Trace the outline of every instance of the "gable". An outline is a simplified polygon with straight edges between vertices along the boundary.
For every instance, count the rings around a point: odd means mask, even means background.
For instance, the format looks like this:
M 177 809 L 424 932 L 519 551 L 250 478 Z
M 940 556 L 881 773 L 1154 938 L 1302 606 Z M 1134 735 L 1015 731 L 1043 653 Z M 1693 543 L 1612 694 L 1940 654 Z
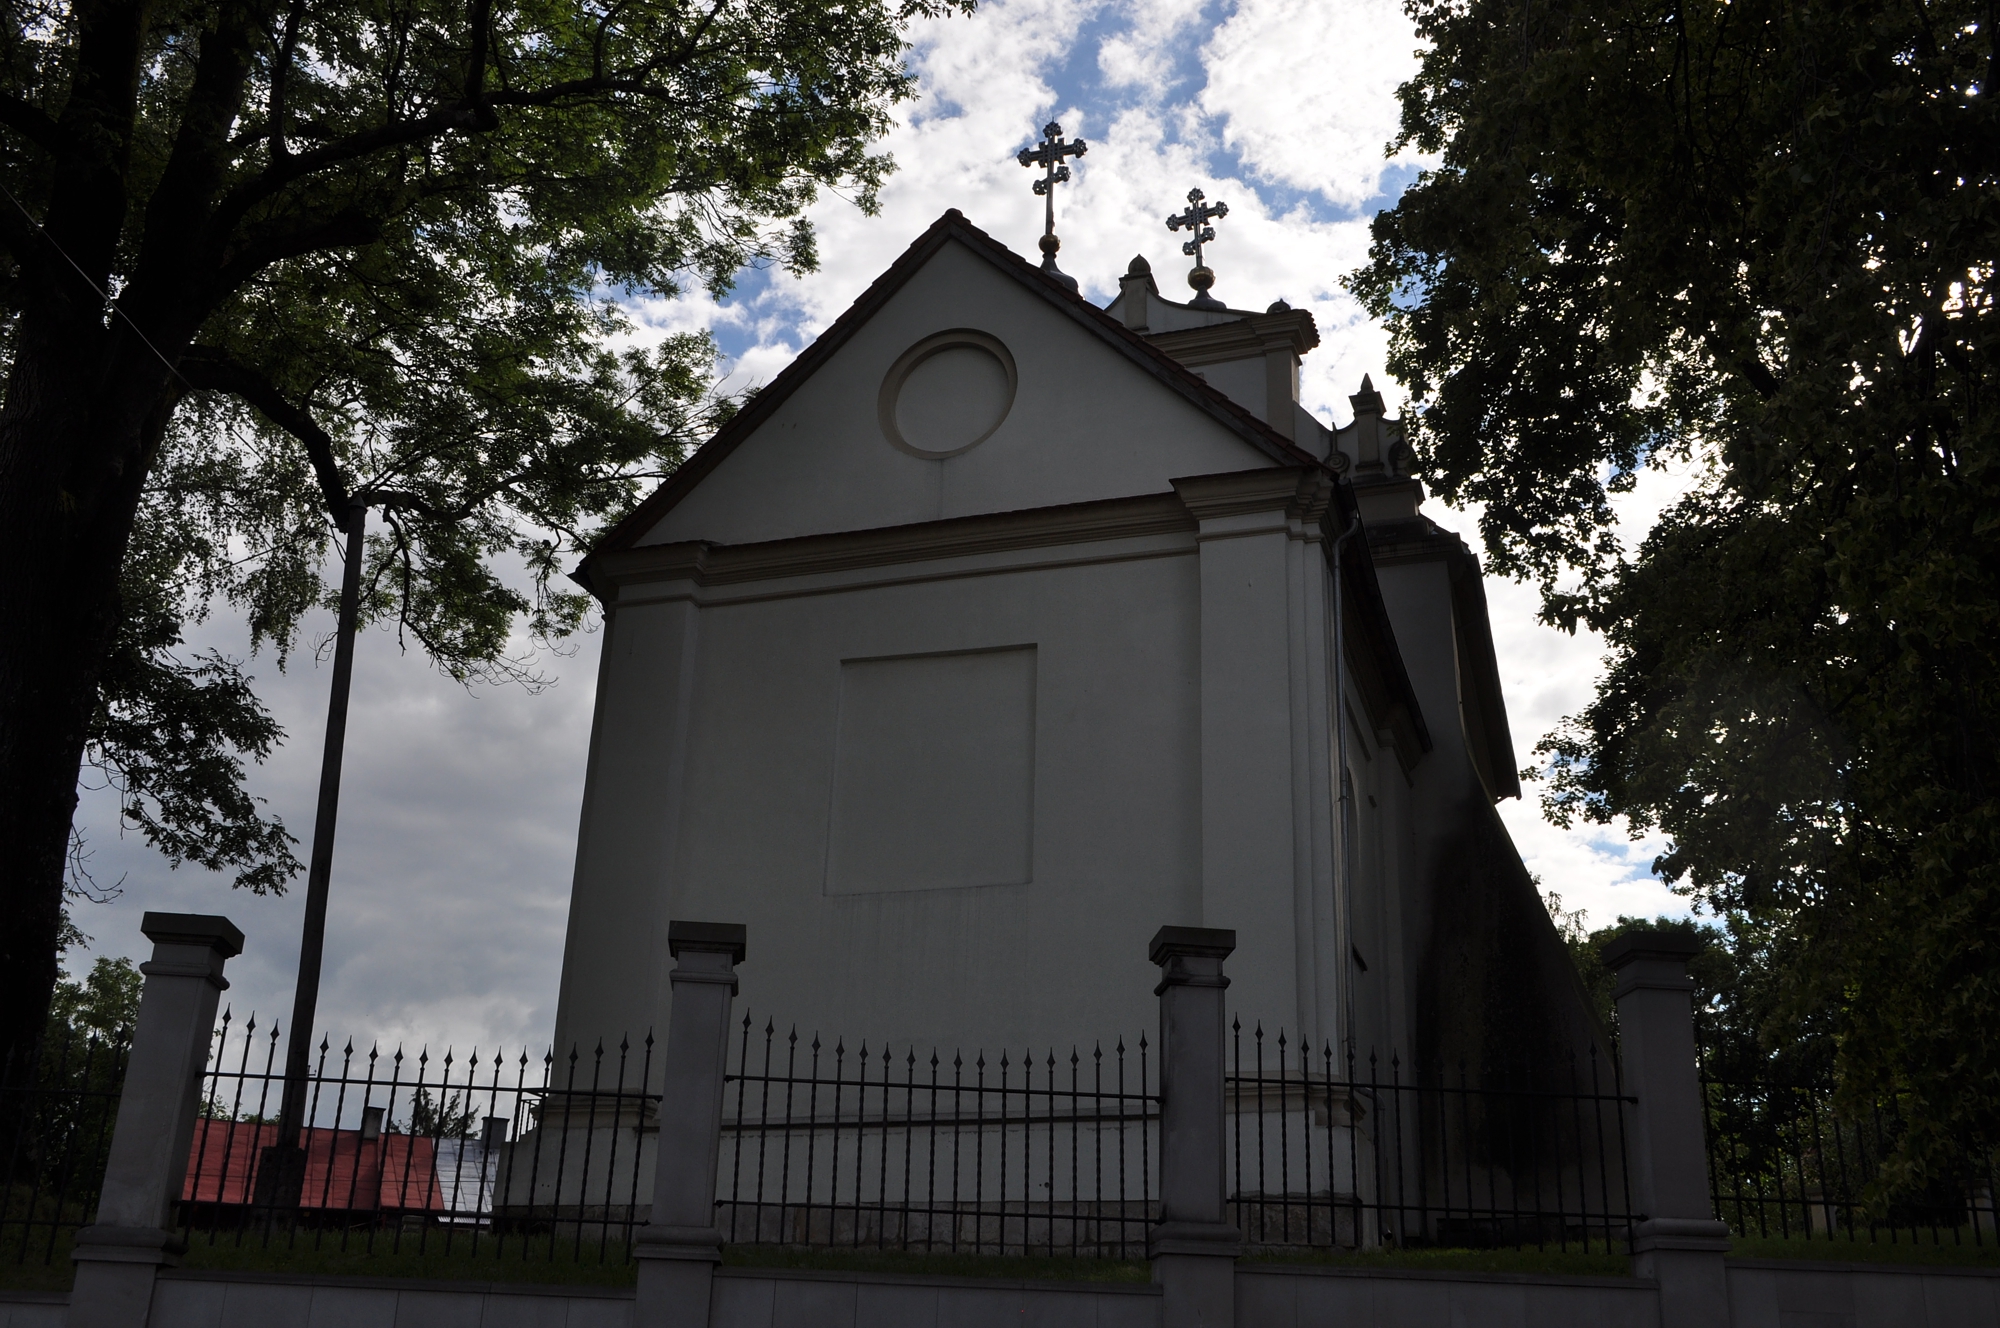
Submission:
M 1130 332 L 949 212 L 847 313 L 600 546 L 600 550 L 694 540 L 739 544 L 1169 492 L 1172 477 L 1315 461 Z M 946 350 L 926 358 L 920 352 L 942 333 Z

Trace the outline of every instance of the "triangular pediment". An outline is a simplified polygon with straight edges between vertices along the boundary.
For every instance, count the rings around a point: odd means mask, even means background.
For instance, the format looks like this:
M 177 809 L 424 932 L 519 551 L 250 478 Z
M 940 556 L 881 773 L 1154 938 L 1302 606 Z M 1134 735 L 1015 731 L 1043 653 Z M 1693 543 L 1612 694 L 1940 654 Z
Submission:
M 686 541 L 743 544 L 1170 492 L 1174 477 L 1318 462 L 1113 319 L 951 212 L 940 219 L 839 320 L 598 546 L 600 551 Z

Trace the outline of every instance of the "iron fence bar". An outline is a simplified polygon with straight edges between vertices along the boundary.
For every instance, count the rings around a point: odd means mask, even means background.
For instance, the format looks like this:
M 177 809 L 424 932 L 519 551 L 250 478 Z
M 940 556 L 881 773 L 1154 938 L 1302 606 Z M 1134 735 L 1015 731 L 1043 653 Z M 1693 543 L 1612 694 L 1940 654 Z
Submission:
M 904 1091 L 905 1104 L 904 1159 L 900 1226 L 901 1242 L 906 1249 L 911 1241 L 910 1204 L 915 1124 L 914 1108 L 916 1060 L 914 1044 L 906 1051 Z
M 1579 1203 L 1583 1253 L 1588 1254 L 1591 1250 L 1591 1236 L 1588 1209 L 1588 1177 L 1579 1166 Z M 1579 1144 L 1583 1138 L 1583 1125 L 1582 1106 L 1580 1101 L 1573 1105 L 1572 1120 Z M 1567 1057 L 1572 1087 L 1580 1087 L 1574 1052 Z M 1600 1186 L 1600 1208 L 1608 1208 L 1608 1197 Z M 1601 1176 L 1602 1134 L 1600 1119 L 1598 1137 Z M 1607 1223 L 1606 1240 L 1606 1252 L 1609 1252 L 1609 1232 Z M 1597 1071 L 1594 1056 L 1591 1061 L 1592 1072 Z M 1623 1110 L 1622 1103 L 1617 1109 L 1622 1120 Z M 1603 1110 L 1599 1106 L 1598 1115 Z
M 625 1102 L 625 1082 L 630 1052 L 629 1036 L 621 1037 L 616 1078 L 612 1098 L 612 1124 L 608 1134 L 602 1214 L 599 1223 L 598 1263 L 602 1267 L 607 1260 L 612 1209 L 613 1189 L 616 1179 L 619 1138 L 622 1131 Z M 485 1133 L 482 1121 L 481 1181 L 484 1185 L 485 1145 L 490 1136 Z M 597 1102 L 593 1099 L 591 1119 L 593 1124 L 592 1135 L 596 1135 Z M 472 1240 L 476 1252 L 478 1227 L 475 1219 Z M 586 1158 L 585 1174 L 587 1186 L 590 1173 Z M 579 1221 L 579 1241 L 582 1226 Z
M 781 1229 L 789 1220 L 789 1190 L 793 1124 L 793 1099 L 795 1082 L 791 1077 L 796 1068 L 798 1034 L 795 1025 L 788 1034 L 788 1056 L 785 1098 L 785 1121 L 783 1127 L 779 1184 L 778 1215 Z
M 852 1246 L 858 1249 L 862 1242 L 863 1224 L 861 1214 L 865 1177 L 866 1110 L 868 1051 L 865 1039 L 860 1046 L 857 1064 L 857 1099 L 854 1200 L 851 1211 Z
M 360 1195 L 360 1182 L 365 1141 L 361 1137 L 361 1131 L 356 1131 L 355 1163 L 348 1187 L 349 1191 L 347 1206 L 350 1216 L 355 1210 L 356 1202 Z M 369 1057 L 369 1072 L 363 1082 L 362 1095 L 364 1114 L 372 1087 L 374 1059 L 374 1048 Z M 352 1221 L 343 1224 L 341 1246 L 343 1253 L 349 1248 L 352 1236 Z M 350 1050 L 347 1061 L 343 1066 L 343 1079 L 347 1078 L 351 1065 L 352 1038 L 347 1043 Z M 335 1122 L 337 1126 L 344 1103 L 346 1084 L 342 1086 L 341 1104 L 336 1107 Z M 334 1137 L 336 1145 L 339 1137 L 337 1132 Z M 379 1198 L 379 1176 L 377 1185 Z
M 1154 1210 L 1151 1187 L 1151 1145 L 1156 1135 L 1156 1128 L 1150 1131 L 1142 1118 L 1138 1134 L 1141 1156 L 1140 1174 L 1141 1184 L 1141 1230 L 1142 1236 Z M 1137 1040 L 1139 1064 L 1139 1084 L 1141 1092 L 1151 1095 L 1147 1100 L 1157 1102 L 1160 1089 L 1159 1076 L 1153 1074 L 1151 1067 L 1151 1046 L 1149 1036 L 1143 1029 Z
M 802 1185 L 802 1204 L 804 1211 L 804 1242 L 810 1245 L 813 1230 L 815 1169 L 818 1133 L 810 1124 L 817 1118 L 817 1101 L 820 1084 L 818 1072 L 822 1043 L 816 1031 L 809 1048 L 811 1052 L 808 1097 L 806 1139 L 806 1167 Z
M 983 1254 L 985 1229 L 984 1177 L 984 1147 L 986 1136 L 984 1111 L 985 1095 L 985 1056 L 982 1048 L 976 1053 L 975 1072 L 977 1090 L 975 1096 L 975 1114 L 978 1122 L 975 1141 L 974 1194 L 975 1219 L 973 1229 L 974 1255 Z
M 1080 1192 L 1078 1184 L 1078 1122 L 1073 1114 L 1070 1122 L 1071 1144 L 1071 1178 L 1070 1201 L 1070 1253 L 1074 1258 L 1078 1249 L 1078 1239 Z M 1077 1086 L 1078 1054 L 1073 1044 L 1070 1060 L 1072 1080 L 1072 1102 L 1076 1101 L 1073 1093 Z M 1051 1175 L 1051 1197 L 1053 1201 L 1053 1179 Z M 1052 1141 L 1055 1128 L 1053 1120 L 1051 1126 Z
M 738 1072 L 733 1078 L 736 1088 L 736 1131 L 731 1167 L 730 1241 L 736 1241 L 737 1225 L 741 1211 L 741 1174 L 743 1147 L 742 1123 L 748 1086 L 745 1076 L 749 1067 L 748 1049 L 752 1020 L 750 1012 L 746 1009 L 743 1019 L 737 1060 Z
M 1058 1125 L 1054 1104 L 1058 1073 L 1058 1063 L 1051 1043 L 1046 1053 L 1046 1084 L 1049 1090 L 1046 1188 L 1048 1209 L 1047 1246 L 1050 1257 L 1055 1257 L 1058 1241 L 1055 1184 L 1058 1174 Z
M 929 1058 L 928 1111 L 925 1122 L 927 1177 L 927 1199 L 936 1195 L 937 1153 L 937 1131 L 939 1083 L 939 1058 L 934 1048 Z M 925 1250 L 930 1253 L 935 1243 L 935 1225 L 927 1220 L 925 1224 Z
M 878 1249 L 885 1249 L 887 1242 L 887 1219 L 886 1188 L 889 1161 L 890 1107 L 892 1060 L 890 1045 L 885 1041 L 881 1055 L 882 1133 L 880 1154 L 876 1229 Z
M 999 1063 L 1001 1071 L 1002 1094 L 1000 1100 L 1001 1119 L 1000 1152 L 998 1171 L 1000 1187 L 999 1203 L 1000 1209 L 1000 1219 L 998 1224 L 999 1252 L 1004 1255 L 1007 1248 L 1006 1238 L 1007 1230 L 1006 1207 L 1007 1178 L 1010 1173 L 1007 1158 L 1008 1144 L 1006 1108 L 1007 1098 L 1005 1093 L 1010 1067 L 1009 1053 L 1003 1048 Z M 1027 1241 L 1027 1230 L 1024 1204 L 1023 1235 L 1023 1247 L 1025 1251 Z
M 1125 1048 L 1121 1034 L 1115 1044 L 1118 1097 L 1118 1217 L 1119 1258 L 1126 1257 L 1129 1232 L 1128 1188 L 1126 1179 L 1127 1151 L 1127 1128 L 1124 1101 L 1125 1073 Z
M 1090 1246 L 1100 1254 L 1104 1251 L 1104 1043 L 1101 1039 L 1090 1047 L 1090 1084 L 1098 1091 L 1090 1104 L 1090 1171 L 1090 1201 L 1093 1205 L 1090 1220 Z M 1117 1215 L 1124 1219 L 1124 1211 L 1121 1207 Z

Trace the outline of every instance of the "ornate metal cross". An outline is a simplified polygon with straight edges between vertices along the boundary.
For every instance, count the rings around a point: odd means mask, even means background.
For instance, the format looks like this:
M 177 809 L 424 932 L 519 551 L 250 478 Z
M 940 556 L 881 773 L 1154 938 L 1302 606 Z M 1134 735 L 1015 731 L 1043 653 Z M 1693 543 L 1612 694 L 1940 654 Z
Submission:
M 1087 143 L 1080 138 L 1065 143 L 1061 124 L 1051 121 L 1043 127 L 1043 141 L 1035 147 L 1022 149 L 1016 156 L 1020 165 L 1029 168 L 1039 165 L 1046 167 L 1045 174 L 1032 182 L 1033 193 L 1047 200 L 1045 234 L 1053 234 L 1053 206 L 1054 186 L 1070 180 L 1073 174 L 1063 160 L 1068 157 L 1080 157 L 1087 152 Z
M 1037 165 L 1045 167 L 1045 174 L 1032 182 L 1033 193 L 1046 199 L 1045 232 L 1039 243 L 1043 256 L 1042 269 L 1075 290 L 1077 283 L 1057 268 L 1055 256 L 1061 244 L 1054 230 L 1054 186 L 1072 179 L 1070 168 L 1063 162 L 1066 157 L 1080 157 L 1087 152 L 1087 143 L 1080 138 L 1065 143 L 1061 124 L 1051 121 L 1043 127 L 1043 141 L 1035 147 L 1022 149 L 1016 156 L 1021 166 L 1031 168 Z
M 1216 231 L 1206 223 L 1211 218 L 1220 219 L 1228 216 L 1228 206 L 1225 201 L 1209 206 L 1204 204 L 1205 194 L 1200 188 L 1194 188 L 1186 195 L 1190 206 L 1184 213 L 1168 216 L 1165 224 L 1170 231 L 1188 230 L 1192 237 L 1182 245 L 1184 255 L 1194 257 L 1198 268 L 1206 266 L 1203 257 L 1203 244 L 1216 240 Z

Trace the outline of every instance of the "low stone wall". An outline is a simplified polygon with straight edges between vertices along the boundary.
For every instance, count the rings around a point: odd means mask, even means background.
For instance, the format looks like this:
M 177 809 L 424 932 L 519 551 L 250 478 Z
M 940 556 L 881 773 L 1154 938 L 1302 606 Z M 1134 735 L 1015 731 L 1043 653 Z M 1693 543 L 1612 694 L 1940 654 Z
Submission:
M 2000 1323 L 2000 1269 L 1932 1267 L 1918 1265 L 1825 1263 L 1784 1260 L 1731 1259 L 1728 1268 L 1732 1328 L 1993 1328 Z
M 717 1274 L 711 1305 L 710 1328 L 944 1328 L 1034 1324 L 1039 1328 L 1159 1328 L 1161 1299 L 1159 1288 L 1145 1284 L 1027 1281 L 790 1270 L 724 1269 Z
M 1488 1325 L 1503 1328 L 1658 1328 L 1658 1287 L 1649 1279 L 1331 1267 L 1311 1265 L 1241 1264 L 1235 1276 L 1237 1328 L 1317 1328 L 1321 1326 Z
M 490 1328 L 631 1328 L 633 1296 L 630 1290 L 433 1280 L 179 1271 L 162 1273 L 156 1285 L 149 1328 Z
M 62 1328 L 69 1298 L 67 1293 L 12 1291 L 0 1289 L 0 1328 Z
M 1396 1328 L 1411 1324 L 1451 1324 L 1477 1328 L 1658 1328 L 1658 1287 L 1648 1279 L 1432 1271 L 1245 1263 L 1235 1278 L 1237 1328 Z M 156 1287 L 150 1328 L 632 1328 L 634 1297 L 630 1290 L 441 1281 L 178 1271 L 164 1272 Z M 1032 1324 L 1040 1328 L 1160 1328 L 1162 1300 L 1158 1287 L 1141 1284 L 1029 1281 L 824 1271 L 729 1268 L 716 1273 L 710 1328 L 948 1328 Z M 1728 1264 L 1732 1328 L 2000 1328 L 2000 1270 L 1732 1259 Z M 68 1298 L 63 1294 L 0 1291 L 0 1328 L 63 1328 Z

